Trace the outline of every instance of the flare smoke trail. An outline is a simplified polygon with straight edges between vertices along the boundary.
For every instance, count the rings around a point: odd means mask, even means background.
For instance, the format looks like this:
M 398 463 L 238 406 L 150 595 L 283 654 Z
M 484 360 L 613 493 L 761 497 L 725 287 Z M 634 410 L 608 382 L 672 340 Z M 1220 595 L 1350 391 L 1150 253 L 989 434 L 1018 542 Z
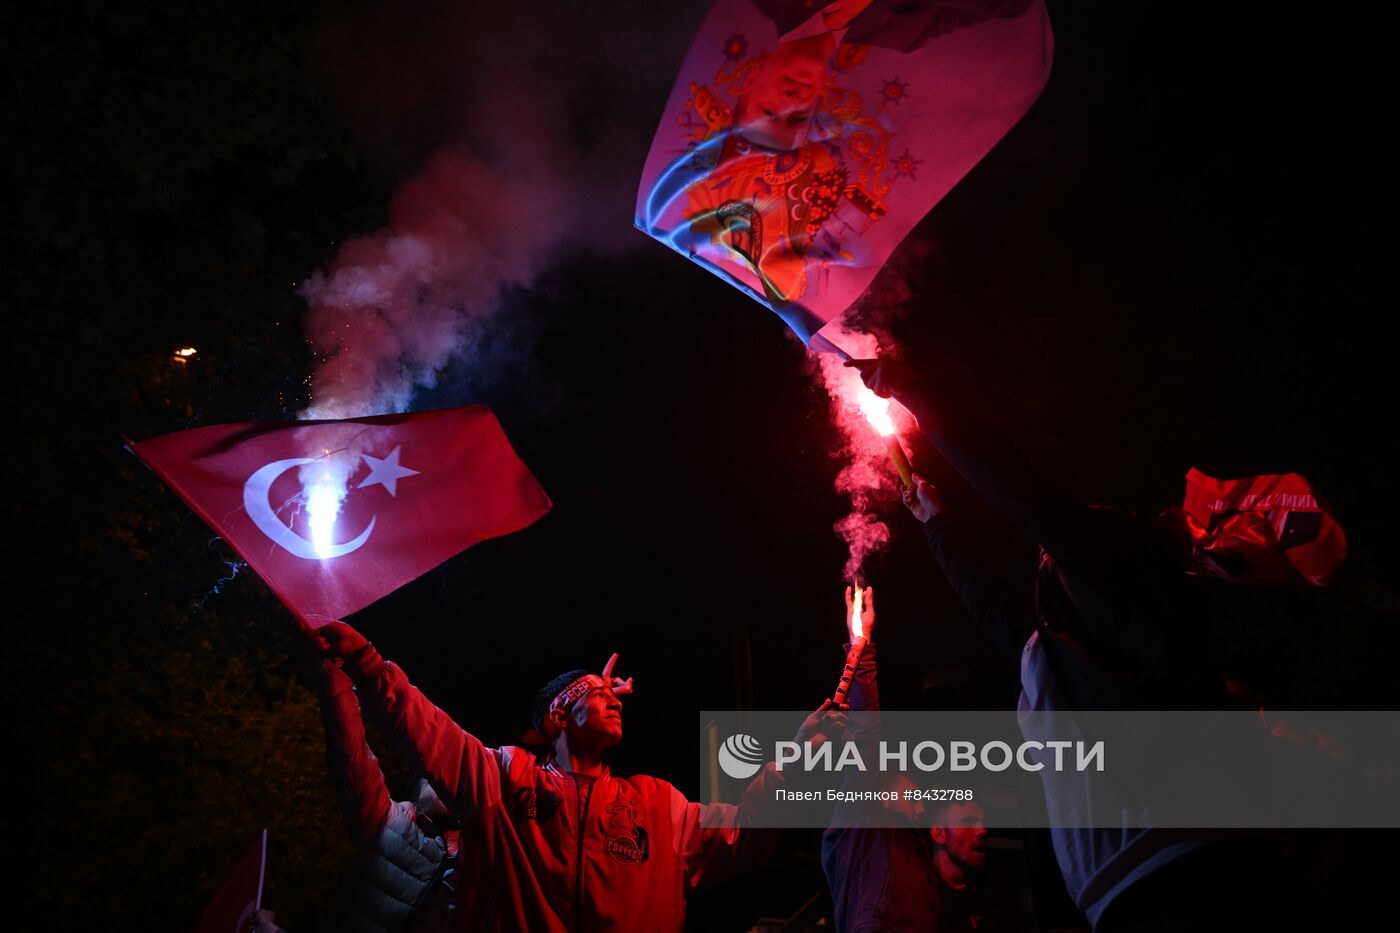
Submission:
M 528 284 L 565 243 L 573 226 L 564 205 L 570 203 L 565 176 L 547 162 L 523 158 L 509 174 L 462 150 L 436 152 L 420 175 L 405 184 L 392 200 L 388 228 L 346 244 L 326 271 L 318 271 L 300 288 L 310 307 L 305 329 L 320 362 L 312 377 L 312 403 L 301 417 L 339 419 L 408 410 L 416 388 L 434 386 L 439 372 L 451 361 L 469 350 L 467 336 L 490 327 L 503 288 Z M 354 447 L 300 468 L 314 540 L 328 545 L 349 482 L 360 463 L 360 450 Z
M 329 267 L 314 274 L 300 289 L 310 307 L 305 328 L 320 362 L 312 378 L 312 403 L 304 415 L 308 418 L 346 418 L 407 410 L 415 388 L 433 386 L 438 372 L 463 351 L 470 322 L 494 314 L 502 288 L 528 284 L 567 241 L 570 229 L 568 182 L 546 163 L 507 174 L 462 150 L 435 153 L 421 175 L 404 185 L 391 204 L 388 228 L 346 244 Z
M 852 510 L 832 527 L 847 545 L 849 555 L 842 571 L 844 580 L 865 579 L 861 572 L 866 560 L 889 544 L 890 528 L 879 516 L 904 507 L 899 503 L 899 482 L 882 439 L 860 410 L 858 399 L 867 392 L 857 372 L 832 353 L 808 354 L 808 369 L 820 379 L 830 399 L 832 419 L 844 442 L 834 455 L 846 462 L 835 479 L 835 489 L 850 499 Z M 894 347 L 887 327 L 908 309 L 916 285 L 933 251 L 933 244 L 925 239 L 911 237 L 904 242 L 872 285 L 827 336 L 854 358 L 874 358 L 882 347 L 886 354 Z M 911 417 L 896 403 L 889 409 L 898 432 L 905 433 L 917 429 Z M 880 340 L 866 330 L 881 334 Z
M 309 306 L 304 328 L 317 362 L 303 419 L 341 419 L 408 410 L 418 388 L 431 388 L 448 364 L 465 359 L 469 370 L 502 369 L 500 344 L 507 341 L 514 366 L 528 365 L 530 349 L 517 335 L 532 328 L 514 326 L 493 350 L 484 346 L 504 322 L 497 321 L 503 291 L 527 287 L 569 248 L 607 253 L 632 242 L 632 188 L 658 102 L 628 91 L 638 80 L 664 90 L 665 80 L 650 81 L 649 69 L 664 75 L 675 53 L 658 36 L 684 41 L 689 31 L 660 21 L 665 16 L 624 2 L 605 11 L 550 6 L 547 10 L 492 6 L 480 9 L 431 0 L 412 7 L 372 4 L 325 23 L 313 45 L 371 161 L 421 161 L 421 169 L 393 195 L 386 227 L 345 243 L 329 264 L 309 277 L 298 290 Z M 349 482 L 362 465 L 357 441 L 344 450 L 312 452 L 319 460 L 300 469 L 314 537 L 328 544 Z
M 590 9 L 429 2 L 412 6 L 373 4 L 324 24 L 314 44 L 319 61 L 371 161 L 422 165 L 391 200 L 389 222 L 383 229 L 345 243 L 327 267 L 313 274 L 299 289 L 309 306 L 305 329 L 317 360 L 305 418 L 345 418 L 408 410 L 416 389 L 431 387 L 447 364 L 463 359 L 475 366 L 477 342 L 494 330 L 502 291 L 527 287 L 569 248 L 608 252 L 635 242 L 631 221 L 634 180 L 676 52 L 690 30 L 637 2 Z M 656 85 L 651 98 L 635 90 Z
M 856 370 L 847 366 L 833 353 L 811 354 L 808 365 L 821 380 L 830 398 L 832 419 L 844 442 L 834 455 L 846 461 L 836 478 L 835 489 L 850 499 L 852 511 L 834 524 L 834 531 L 847 543 L 848 557 L 842 572 L 844 580 L 864 579 L 860 572 L 867 559 L 884 548 L 890 540 L 890 528 L 879 516 L 898 502 L 897 481 L 889 461 L 889 455 L 879 435 L 860 411 L 857 399 L 866 390 Z M 877 342 L 874 336 L 842 329 L 832 336 L 837 344 L 858 359 L 876 356 Z

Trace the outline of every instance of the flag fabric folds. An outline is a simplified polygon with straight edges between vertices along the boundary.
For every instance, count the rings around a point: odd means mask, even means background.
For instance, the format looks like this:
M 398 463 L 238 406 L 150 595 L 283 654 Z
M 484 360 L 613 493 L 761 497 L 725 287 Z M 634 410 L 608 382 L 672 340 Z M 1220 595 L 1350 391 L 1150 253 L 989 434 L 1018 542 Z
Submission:
M 267 831 L 264 827 L 259 838 L 234 868 L 231 875 L 202 914 L 195 933 L 245 933 L 254 914 L 261 906 L 266 856 Z
M 353 613 L 478 542 L 525 528 L 550 510 L 550 499 L 512 448 L 495 416 L 483 406 L 332 421 L 227 424 L 180 432 L 128 445 L 197 513 L 236 550 L 300 619 L 314 626 Z
M 1215 479 L 1194 468 L 1188 472 L 1183 508 L 1167 510 L 1163 517 L 1185 532 L 1192 542 L 1196 569 L 1239 582 L 1287 587 L 1304 582 L 1316 586 L 1330 585 L 1345 562 L 1346 542 L 1343 529 L 1303 476 L 1296 474 L 1259 475 L 1227 480 Z
M 839 0 L 822 8 L 797 0 L 717 0 L 693 42 L 665 108 L 641 177 L 635 223 L 639 229 L 707 268 L 777 313 L 813 349 L 833 349 L 814 335 L 856 300 L 909 231 L 1004 135 L 1034 103 L 1048 79 L 1054 43 L 1042 0 Z

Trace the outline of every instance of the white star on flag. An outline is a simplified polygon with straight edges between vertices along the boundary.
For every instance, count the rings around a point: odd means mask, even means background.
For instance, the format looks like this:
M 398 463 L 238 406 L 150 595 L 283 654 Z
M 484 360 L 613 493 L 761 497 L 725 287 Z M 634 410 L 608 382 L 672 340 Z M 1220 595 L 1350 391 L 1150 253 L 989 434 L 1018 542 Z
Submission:
M 370 465 L 371 471 L 368 477 L 357 485 L 357 489 L 363 489 L 371 485 L 382 484 L 392 497 L 396 497 L 396 485 L 399 478 L 418 475 L 418 471 L 401 466 L 399 460 L 401 445 L 395 447 L 387 457 L 380 459 L 367 454 L 361 454 L 364 461 Z

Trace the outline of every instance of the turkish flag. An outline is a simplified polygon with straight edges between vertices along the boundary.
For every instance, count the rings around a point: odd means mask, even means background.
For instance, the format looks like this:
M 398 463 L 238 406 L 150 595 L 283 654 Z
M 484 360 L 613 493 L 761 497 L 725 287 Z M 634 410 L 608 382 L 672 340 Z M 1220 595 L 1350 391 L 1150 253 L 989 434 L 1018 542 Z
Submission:
M 176 433 L 128 445 L 255 570 L 292 611 L 313 627 L 355 612 L 480 541 L 525 528 L 551 508 L 549 498 L 511 446 L 495 416 L 484 406 L 471 407 L 343 420 L 227 424 Z
M 263 829 L 260 838 L 234 868 L 231 876 L 215 896 L 202 915 L 196 929 L 196 933 L 245 933 L 249 922 L 261 904 L 266 852 L 267 830 Z

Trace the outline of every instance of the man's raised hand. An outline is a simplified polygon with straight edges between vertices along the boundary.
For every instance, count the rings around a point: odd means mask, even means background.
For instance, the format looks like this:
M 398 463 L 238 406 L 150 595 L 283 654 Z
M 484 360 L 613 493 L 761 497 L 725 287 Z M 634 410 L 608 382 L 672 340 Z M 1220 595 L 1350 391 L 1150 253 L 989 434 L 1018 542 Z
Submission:
M 863 588 L 862 593 L 862 609 L 860 619 L 861 630 L 858 634 L 855 630 L 853 615 L 853 600 L 854 592 L 852 586 L 847 586 L 845 592 L 845 601 L 846 611 L 845 616 L 848 633 L 848 640 L 853 644 L 858 636 L 862 635 L 868 639 L 872 637 L 872 632 L 876 617 L 873 602 L 873 586 Z
M 604 667 L 601 675 L 603 680 L 610 686 L 614 695 L 619 697 L 633 693 L 633 678 L 623 679 L 612 675 L 613 668 L 618 658 L 618 654 L 614 652 Z
M 383 669 L 385 662 L 373 645 L 356 630 L 344 622 L 332 621 L 315 630 L 314 636 L 328 655 L 341 660 L 344 668 L 353 677 L 372 677 Z
M 852 359 L 846 361 L 844 365 L 858 370 L 863 381 L 868 388 L 881 398 L 897 397 L 913 386 L 915 379 L 914 371 L 901 363 L 892 360 L 870 359 Z

